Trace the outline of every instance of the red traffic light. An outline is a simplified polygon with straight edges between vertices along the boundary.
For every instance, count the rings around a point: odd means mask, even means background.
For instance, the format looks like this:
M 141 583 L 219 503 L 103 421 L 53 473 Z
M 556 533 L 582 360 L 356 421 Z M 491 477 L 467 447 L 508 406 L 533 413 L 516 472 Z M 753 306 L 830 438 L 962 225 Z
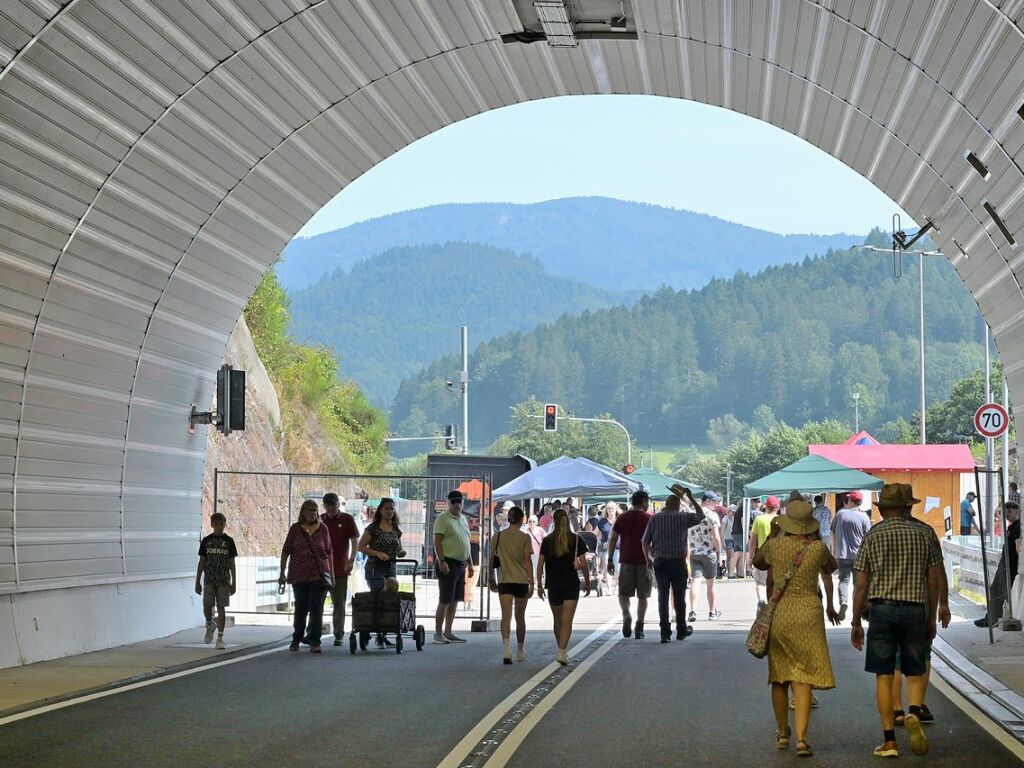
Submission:
M 549 403 L 544 405 L 544 431 L 557 431 L 558 411 L 558 405 Z
M 623 469 L 624 473 L 627 474 L 631 474 L 635 471 L 635 467 L 631 464 L 627 464 Z

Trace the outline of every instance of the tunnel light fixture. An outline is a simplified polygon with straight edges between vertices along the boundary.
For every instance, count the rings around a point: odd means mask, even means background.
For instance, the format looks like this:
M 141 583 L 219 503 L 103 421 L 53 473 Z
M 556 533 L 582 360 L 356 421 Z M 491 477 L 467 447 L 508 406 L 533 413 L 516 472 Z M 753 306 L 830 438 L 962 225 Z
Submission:
M 996 210 L 988 201 L 983 201 L 983 207 L 989 215 L 993 222 L 1002 234 L 1011 247 L 1016 247 L 1016 241 L 1009 229 Z
M 564 0 L 535 0 L 533 5 L 550 46 L 555 47 L 577 47 L 578 43 L 570 16 Z
M 965 156 L 967 161 L 985 181 L 991 178 L 991 173 L 985 164 L 972 152 L 968 151 Z

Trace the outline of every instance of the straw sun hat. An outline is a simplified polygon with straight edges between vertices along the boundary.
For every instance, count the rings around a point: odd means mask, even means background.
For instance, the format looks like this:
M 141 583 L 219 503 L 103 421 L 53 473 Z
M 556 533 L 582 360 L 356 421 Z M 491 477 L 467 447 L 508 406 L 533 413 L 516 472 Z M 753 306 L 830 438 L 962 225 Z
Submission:
M 787 503 L 785 515 L 780 515 L 774 520 L 784 532 L 797 535 L 808 535 L 819 531 L 819 524 L 812 514 L 812 506 L 809 502 L 800 500 L 792 500 Z

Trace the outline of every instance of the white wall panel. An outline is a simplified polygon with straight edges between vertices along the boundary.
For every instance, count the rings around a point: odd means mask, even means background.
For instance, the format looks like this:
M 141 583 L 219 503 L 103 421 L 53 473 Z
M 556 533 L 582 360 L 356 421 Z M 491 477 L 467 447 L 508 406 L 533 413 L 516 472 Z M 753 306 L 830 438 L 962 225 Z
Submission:
M 914 215 L 941 217 L 939 243 L 971 243 L 971 258 L 956 265 L 992 320 L 1010 324 L 1024 309 L 1017 276 L 999 271 L 1014 257 L 979 206 L 983 196 L 1004 212 L 1012 229 L 1024 227 L 1024 128 L 1015 116 L 1024 75 L 1024 34 L 982 3 L 954 0 L 945 6 L 900 0 L 879 4 L 841 0 L 826 7 L 800 0 L 722 3 L 657 0 L 643 4 L 641 41 L 588 41 L 574 50 L 499 42 L 498 35 L 518 30 L 518 17 L 508 0 L 426 0 L 422 3 L 333 0 L 313 8 L 283 0 L 217 5 L 197 0 L 141 4 L 122 0 L 80 0 L 62 11 L 40 39 L 0 76 L 0 591 L 28 591 L 0 605 L 0 648 L 11 638 L 37 639 L 29 621 L 53 618 L 35 594 L 50 596 L 61 611 L 81 597 L 108 626 L 119 626 L 118 612 L 158 595 L 176 607 L 166 629 L 180 626 L 194 603 L 175 576 L 194 571 L 206 430 L 186 433 L 188 407 L 208 404 L 224 343 L 253 287 L 293 233 L 343 185 L 418 137 L 477 112 L 526 99 L 572 93 L 658 93 L 722 104 L 802 135 L 869 178 Z M 35 3 L 13 0 L 0 6 L 0 43 L 16 53 L 47 23 Z M 1015 398 L 1024 391 L 1024 334 L 1011 324 L 998 337 Z M 55 655 L 110 642 L 109 632 L 86 630 L 40 653 Z M 991 182 L 964 181 L 963 152 L 969 147 L 990 158 Z M 105 586 L 64 587 L 137 576 L 153 581 L 127 587 L 131 600 Z M 23 650 L 13 661 L 0 650 L 0 664 L 30 660 Z

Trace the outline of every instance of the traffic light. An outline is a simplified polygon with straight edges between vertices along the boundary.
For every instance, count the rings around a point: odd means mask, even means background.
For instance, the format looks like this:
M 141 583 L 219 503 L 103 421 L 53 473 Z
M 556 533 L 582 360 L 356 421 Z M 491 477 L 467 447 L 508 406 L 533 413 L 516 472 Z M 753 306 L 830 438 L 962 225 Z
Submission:
M 557 431 L 558 412 L 558 408 L 557 404 L 546 404 L 544 408 L 544 431 Z
M 218 430 L 225 434 L 229 434 L 234 430 L 245 430 L 245 370 L 233 370 L 230 365 L 225 364 L 217 371 L 217 412 L 219 416 Z
M 456 434 L 456 427 L 452 424 L 445 425 L 445 432 L 444 436 L 445 440 L 445 448 L 448 450 L 452 450 L 456 448 L 457 441 Z
M 624 466 L 623 471 L 626 475 L 631 474 L 635 471 L 635 467 L 631 464 L 628 464 Z

